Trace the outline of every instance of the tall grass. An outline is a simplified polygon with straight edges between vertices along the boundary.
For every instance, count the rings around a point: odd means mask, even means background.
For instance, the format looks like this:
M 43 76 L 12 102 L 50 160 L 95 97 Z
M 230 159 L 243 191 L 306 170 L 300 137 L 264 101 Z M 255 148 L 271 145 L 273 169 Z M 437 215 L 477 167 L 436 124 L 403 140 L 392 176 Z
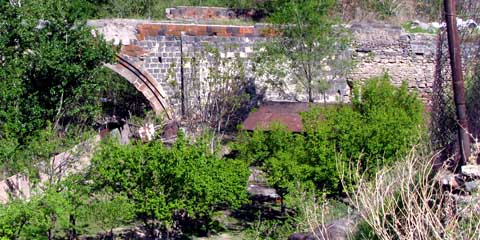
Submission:
M 359 173 L 355 173 L 353 177 L 357 178 L 357 184 L 354 191 L 349 194 L 349 198 L 374 235 L 379 239 L 480 239 L 480 230 L 479 213 L 474 211 L 475 201 L 465 201 L 460 205 L 458 200 L 463 196 L 455 195 L 448 191 L 443 191 L 432 169 L 432 162 L 436 155 L 430 156 L 420 147 L 416 147 L 407 155 L 405 159 L 394 166 L 385 168 L 377 172 L 373 179 L 367 179 Z

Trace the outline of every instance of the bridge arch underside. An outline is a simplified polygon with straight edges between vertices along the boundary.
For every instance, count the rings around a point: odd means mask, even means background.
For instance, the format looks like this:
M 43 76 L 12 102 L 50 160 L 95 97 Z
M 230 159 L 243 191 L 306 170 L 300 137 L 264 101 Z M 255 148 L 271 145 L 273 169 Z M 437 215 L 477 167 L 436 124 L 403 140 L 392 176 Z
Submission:
M 118 74 L 124 78 L 129 82 L 139 91 L 143 94 L 150 104 L 154 112 L 158 115 L 163 114 L 166 119 L 170 120 L 174 120 L 174 113 L 162 88 L 158 83 L 149 73 L 133 63 L 124 58 L 120 56 L 117 56 L 118 64 L 106 64 L 105 66 Z

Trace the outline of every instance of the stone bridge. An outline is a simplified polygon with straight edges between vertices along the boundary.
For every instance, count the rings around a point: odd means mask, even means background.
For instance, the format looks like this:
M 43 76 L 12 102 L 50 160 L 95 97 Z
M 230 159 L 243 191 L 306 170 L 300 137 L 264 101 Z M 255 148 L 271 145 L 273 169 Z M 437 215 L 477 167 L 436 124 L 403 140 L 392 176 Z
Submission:
M 267 41 L 272 35 L 267 26 L 261 24 L 236 26 L 177 22 L 159 22 L 143 20 L 115 19 L 89 20 L 89 25 L 93 26 L 108 40 L 121 46 L 117 64 L 107 66 L 128 80 L 149 100 L 155 112 L 164 112 L 167 118 L 172 119 L 195 109 L 195 104 L 189 97 L 189 93 L 196 87 L 191 83 L 195 73 L 190 61 L 209 45 L 221 49 L 222 57 L 241 57 L 248 65 L 255 51 L 257 43 Z M 389 25 L 357 23 L 349 25 L 355 39 L 351 49 L 356 66 L 348 78 L 353 81 L 361 81 L 387 72 L 391 75 L 393 83 L 399 85 L 403 81 L 407 81 L 410 89 L 417 91 L 424 99 L 428 99 L 431 92 L 435 69 L 435 55 L 437 39 L 435 35 L 405 33 L 401 28 Z M 334 102 L 341 98 L 350 96 L 346 79 L 334 83 L 329 91 L 327 101 Z M 305 97 L 293 86 L 288 88 L 300 97 L 294 98 L 266 89 L 262 96 L 265 101 L 294 101 Z M 264 85 L 261 79 L 254 79 L 251 67 L 246 67 L 248 73 L 258 90 Z M 324 101 L 320 95 L 318 101 Z

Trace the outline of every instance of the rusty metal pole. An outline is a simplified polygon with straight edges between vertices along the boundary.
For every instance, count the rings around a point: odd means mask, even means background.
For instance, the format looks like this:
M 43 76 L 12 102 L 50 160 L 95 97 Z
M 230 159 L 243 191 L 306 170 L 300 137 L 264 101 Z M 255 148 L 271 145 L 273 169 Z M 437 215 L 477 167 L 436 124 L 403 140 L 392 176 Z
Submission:
M 456 14 L 456 0 L 444 0 L 445 16 L 447 27 L 448 43 L 450 58 L 450 62 L 452 73 L 453 88 L 454 100 L 456 108 L 456 113 L 459 124 L 458 133 L 458 138 L 460 147 L 461 159 L 461 165 L 468 163 L 468 159 L 470 155 L 470 138 L 467 131 L 468 129 L 468 122 L 466 112 L 465 91 L 463 78 L 461 54 L 459 41 L 459 37 L 457 29 Z

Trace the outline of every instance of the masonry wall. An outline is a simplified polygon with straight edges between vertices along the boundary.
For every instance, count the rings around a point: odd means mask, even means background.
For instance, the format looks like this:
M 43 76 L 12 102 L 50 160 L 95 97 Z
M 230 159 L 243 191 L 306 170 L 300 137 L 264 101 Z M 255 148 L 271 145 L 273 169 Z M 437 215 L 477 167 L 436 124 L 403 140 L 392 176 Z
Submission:
M 369 78 L 387 73 L 391 76 L 393 84 L 401 85 L 403 81 L 406 81 L 410 89 L 418 92 L 422 98 L 428 101 L 430 94 L 431 94 L 435 71 L 435 55 L 437 47 L 437 36 L 428 34 L 410 34 L 406 33 L 399 27 L 381 24 L 354 24 L 350 27 L 354 37 L 354 58 L 357 64 L 350 77 L 353 81 L 363 81 Z
M 181 112 L 182 101 L 181 94 L 183 90 L 184 97 L 188 98 L 189 86 L 189 74 L 191 70 L 186 59 L 192 58 L 196 54 L 202 51 L 206 45 L 218 47 L 224 50 L 224 57 L 238 56 L 245 60 L 245 64 L 250 65 L 252 57 L 256 50 L 257 43 L 268 40 L 271 36 L 276 35 L 266 25 L 238 26 L 194 24 L 156 23 L 141 21 L 136 23 L 131 20 L 124 22 L 116 20 L 97 20 L 93 25 L 103 33 L 107 33 L 105 37 L 117 42 L 121 39 L 130 38 L 129 44 L 123 44 L 122 53 L 151 73 L 160 84 L 169 97 L 177 112 Z M 437 46 L 437 36 L 425 34 L 412 34 L 406 33 L 399 27 L 383 24 L 358 23 L 348 26 L 353 34 L 354 41 L 350 50 L 357 66 L 347 78 L 334 83 L 328 94 L 328 101 L 335 101 L 349 94 L 348 80 L 355 82 L 361 82 L 371 77 L 381 75 L 387 72 L 392 78 L 392 82 L 398 86 L 405 80 L 410 89 L 419 93 L 427 102 L 432 91 L 432 87 L 435 71 L 435 54 Z M 298 96 L 285 95 L 271 90 L 263 93 L 266 100 L 285 101 L 293 101 L 304 98 L 295 85 L 286 87 Z M 248 72 L 259 92 L 265 86 L 265 79 L 255 78 L 255 74 Z M 189 108 L 194 108 L 188 99 L 183 102 Z M 135 24 L 135 33 L 131 32 L 131 24 Z M 183 88 L 182 90 L 182 69 L 183 65 Z M 324 101 L 320 96 L 318 101 Z M 251 66 L 245 68 L 251 70 Z
M 158 81 L 169 98 L 171 104 L 178 114 L 184 111 L 194 111 L 196 99 L 192 98 L 190 93 L 196 90 L 193 81 L 198 78 L 192 74 L 200 73 L 198 65 L 193 70 L 192 59 L 199 58 L 206 53 L 208 48 L 214 47 L 221 50 L 221 58 L 240 58 L 246 69 L 250 69 L 251 64 L 250 60 L 253 56 L 257 42 L 265 41 L 266 36 L 261 27 L 249 26 L 216 26 L 194 25 L 162 24 L 139 24 L 137 27 L 136 38 L 122 48 L 121 53 L 134 62 L 138 63 Z M 253 78 L 251 71 L 247 71 L 247 78 Z M 205 73 L 200 78 L 205 77 Z

